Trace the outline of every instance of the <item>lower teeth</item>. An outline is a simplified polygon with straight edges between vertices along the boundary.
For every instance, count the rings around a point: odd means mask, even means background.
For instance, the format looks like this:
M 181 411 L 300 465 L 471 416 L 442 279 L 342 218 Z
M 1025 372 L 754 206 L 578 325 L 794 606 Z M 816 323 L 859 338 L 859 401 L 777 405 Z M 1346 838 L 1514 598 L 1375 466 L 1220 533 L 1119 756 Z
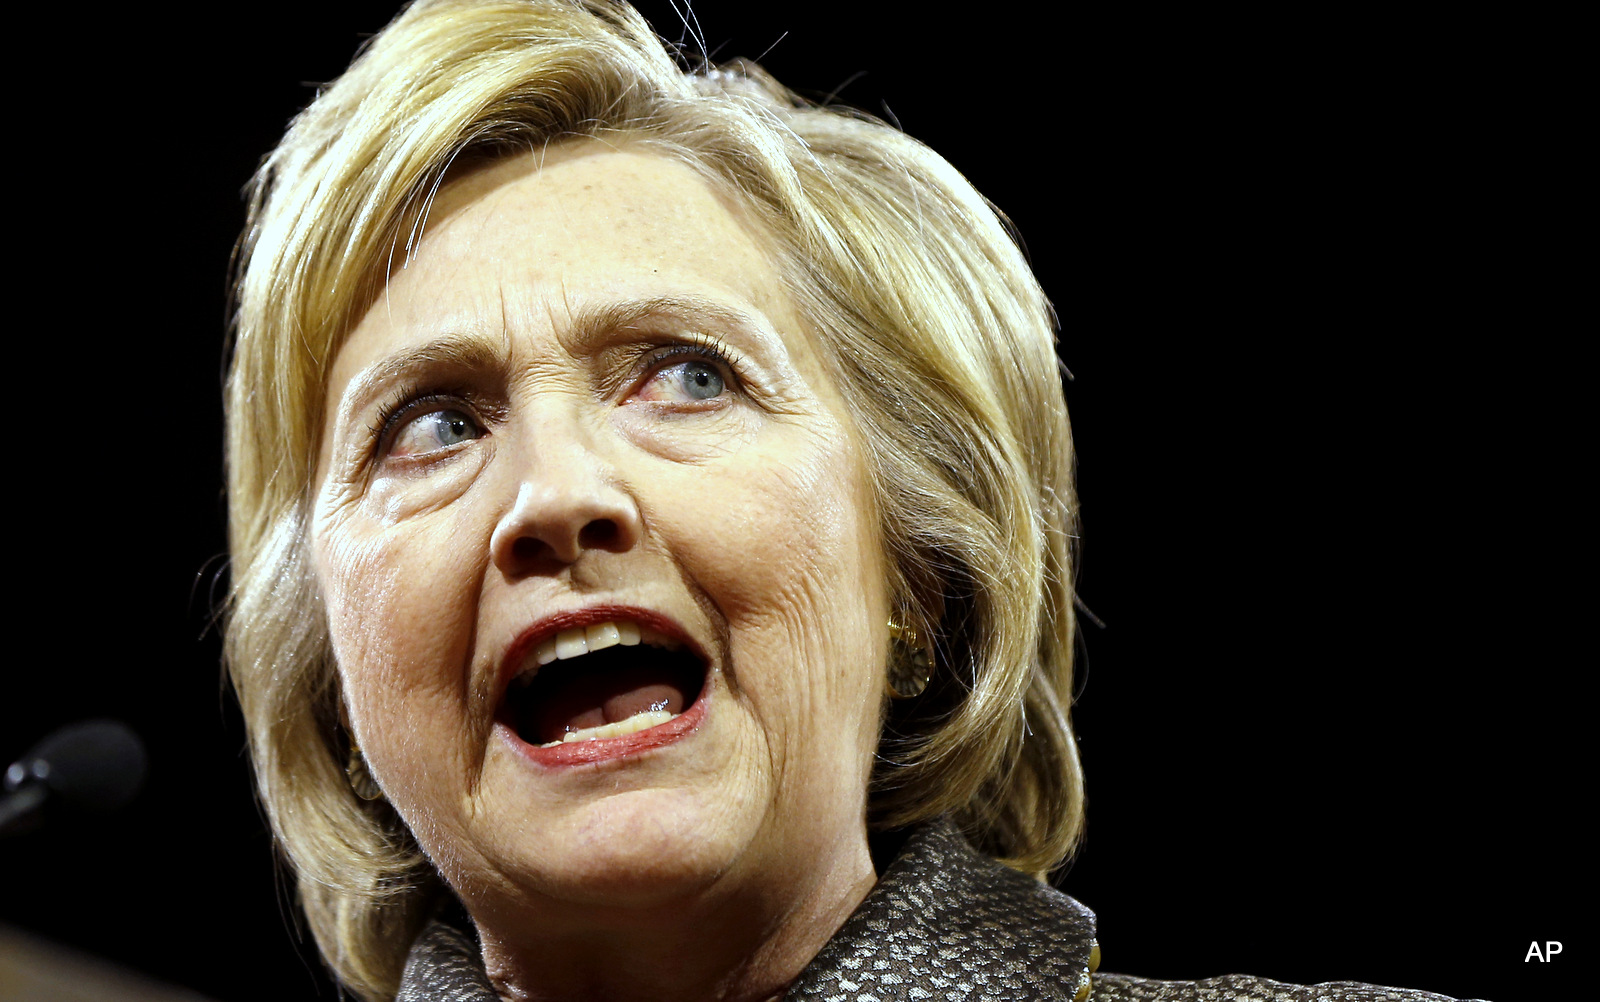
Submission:
M 678 715 L 663 709 L 652 709 L 639 712 L 623 720 L 592 727 L 569 731 L 560 739 L 542 744 L 543 748 L 557 747 L 563 744 L 620 736 L 663 724 Z

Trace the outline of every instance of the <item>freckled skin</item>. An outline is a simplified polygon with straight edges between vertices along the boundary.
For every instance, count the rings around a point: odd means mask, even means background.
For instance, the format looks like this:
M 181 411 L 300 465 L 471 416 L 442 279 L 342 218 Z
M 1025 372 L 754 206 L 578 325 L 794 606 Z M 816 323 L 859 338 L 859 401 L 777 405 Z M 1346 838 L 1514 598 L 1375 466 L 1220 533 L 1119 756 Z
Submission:
M 578 141 L 494 165 L 445 186 L 418 251 L 347 338 L 333 364 L 313 528 L 314 550 L 350 716 L 375 777 L 478 924 L 490 973 L 505 998 L 763 999 L 782 991 L 873 884 L 864 820 L 865 790 L 878 734 L 886 640 L 885 571 L 859 439 L 767 252 L 768 238 L 685 166 L 652 153 Z M 567 770 L 534 767 L 493 724 L 500 659 L 518 634 L 544 615 L 597 604 L 641 606 L 671 617 L 712 654 L 708 716 L 697 732 L 641 756 Z M 376 367 L 447 334 L 475 338 L 498 353 L 499 366 L 426 364 L 419 382 L 473 386 L 481 434 L 424 456 L 382 455 L 370 439 L 385 394 L 365 402 L 359 392 Z M 723 393 L 709 402 L 674 393 L 673 377 L 617 377 L 632 346 L 696 332 L 683 320 L 583 334 L 584 311 L 661 296 L 697 299 L 745 318 L 737 324 L 699 323 L 737 358 Z

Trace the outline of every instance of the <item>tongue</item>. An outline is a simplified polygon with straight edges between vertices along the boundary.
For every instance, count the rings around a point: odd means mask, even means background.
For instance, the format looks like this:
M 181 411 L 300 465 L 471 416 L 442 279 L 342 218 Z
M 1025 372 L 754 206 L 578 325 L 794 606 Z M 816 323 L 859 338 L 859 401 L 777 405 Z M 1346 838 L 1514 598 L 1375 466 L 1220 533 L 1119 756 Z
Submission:
M 644 664 L 603 671 L 580 672 L 540 702 L 536 729 L 541 742 L 559 741 L 566 732 L 622 721 L 641 712 L 657 709 L 677 714 L 684 710 L 687 702 L 684 690 L 680 684 L 664 678 L 662 672 Z

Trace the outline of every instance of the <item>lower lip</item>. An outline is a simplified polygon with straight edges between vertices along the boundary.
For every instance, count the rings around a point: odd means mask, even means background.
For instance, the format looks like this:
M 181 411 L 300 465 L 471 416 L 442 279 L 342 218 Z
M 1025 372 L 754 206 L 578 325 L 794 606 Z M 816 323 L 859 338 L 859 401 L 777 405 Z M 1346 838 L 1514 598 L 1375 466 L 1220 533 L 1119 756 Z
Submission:
M 612 761 L 640 754 L 672 743 L 694 732 L 707 717 L 710 698 L 710 679 L 692 706 L 676 717 L 660 725 L 617 737 L 568 742 L 544 748 L 525 741 L 508 725 L 499 722 L 496 726 L 523 756 L 544 767 L 558 768 Z

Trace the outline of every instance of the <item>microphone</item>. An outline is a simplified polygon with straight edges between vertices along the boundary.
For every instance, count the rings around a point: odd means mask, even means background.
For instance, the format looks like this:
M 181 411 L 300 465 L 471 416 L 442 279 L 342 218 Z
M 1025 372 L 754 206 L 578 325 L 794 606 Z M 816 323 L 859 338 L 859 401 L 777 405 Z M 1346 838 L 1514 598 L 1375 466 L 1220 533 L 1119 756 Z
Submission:
M 36 827 L 46 806 L 51 800 L 83 813 L 103 813 L 121 808 L 137 795 L 146 776 L 147 758 L 142 740 L 124 723 L 106 718 L 69 724 L 44 738 L 33 749 L 6 769 L 4 798 L 0 802 L 0 837 L 18 834 Z

